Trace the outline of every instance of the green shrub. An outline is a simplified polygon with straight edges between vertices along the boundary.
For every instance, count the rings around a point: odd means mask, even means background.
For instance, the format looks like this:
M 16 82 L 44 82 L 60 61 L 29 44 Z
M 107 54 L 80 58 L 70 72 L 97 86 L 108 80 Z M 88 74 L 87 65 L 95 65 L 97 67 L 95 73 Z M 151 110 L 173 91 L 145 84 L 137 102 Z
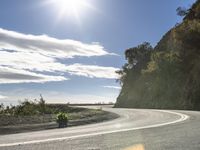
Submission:
M 61 112 L 57 114 L 57 116 L 56 120 L 59 126 L 59 128 L 67 127 L 68 123 L 68 115 L 65 113 Z

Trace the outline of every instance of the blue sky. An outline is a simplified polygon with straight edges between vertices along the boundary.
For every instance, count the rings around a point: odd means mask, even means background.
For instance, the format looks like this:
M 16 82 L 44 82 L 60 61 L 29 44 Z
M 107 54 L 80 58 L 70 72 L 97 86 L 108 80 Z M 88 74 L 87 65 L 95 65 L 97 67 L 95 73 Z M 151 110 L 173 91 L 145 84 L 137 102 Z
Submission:
M 64 6 L 70 3 L 63 0 L 1 0 L 0 3 L 0 96 L 0 102 L 7 103 L 15 103 L 20 99 L 29 98 L 33 99 L 39 97 L 40 92 L 47 101 L 56 103 L 61 102 L 81 103 L 86 102 L 115 102 L 116 98 L 120 91 L 119 84 L 114 81 L 118 76 L 113 73 L 125 63 L 124 56 L 124 50 L 137 45 L 145 41 L 149 42 L 154 46 L 168 30 L 183 19 L 176 15 L 176 8 L 180 6 L 189 7 L 196 0 L 150 0 L 82 0 L 83 4 L 76 0 L 78 4 L 70 6 Z

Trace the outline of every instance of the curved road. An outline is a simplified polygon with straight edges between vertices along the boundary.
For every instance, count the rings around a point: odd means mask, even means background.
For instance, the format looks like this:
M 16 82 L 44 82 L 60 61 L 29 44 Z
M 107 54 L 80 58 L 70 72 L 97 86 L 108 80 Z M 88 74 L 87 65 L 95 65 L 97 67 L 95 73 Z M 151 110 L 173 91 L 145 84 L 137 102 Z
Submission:
M 104 110 L 109 111 L 116 113 L 120 115 L 120 117 L 111 121 L 96 124 L 86 125 L 76 127 L 72 127 L 63 129 L 57 129 L 41 131 L 0 136 L 0 150 L 21 150 L 19 149 L 28 150 L 163 150 L 167 149 L 174 150 L 200 150 L 200 112 L 190 111 L 170 111 L 162 110 L 140 109 L 123 109 L 103 108 Z

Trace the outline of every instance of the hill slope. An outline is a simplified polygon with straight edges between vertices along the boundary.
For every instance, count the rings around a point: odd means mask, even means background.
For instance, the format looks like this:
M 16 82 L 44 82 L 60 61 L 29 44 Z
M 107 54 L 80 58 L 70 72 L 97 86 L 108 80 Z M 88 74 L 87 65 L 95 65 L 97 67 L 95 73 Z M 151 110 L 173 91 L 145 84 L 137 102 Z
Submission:
M 120 81 L 122 85 L 122 89 L 117 99 L 115 107 L 126 107 L 145 108 L 178 109 L 191 109 L 200 110 L 200 0 L 197 0 L 189 10 L 184 10 L 184 18 L 182 23 L 177 25 L 165 34 L 163 37 L 153 49 L 150 44 L 146 42 L 138 46 L 126 50 L 125 55 L 127 62 L 118 73 L 121 75 Z

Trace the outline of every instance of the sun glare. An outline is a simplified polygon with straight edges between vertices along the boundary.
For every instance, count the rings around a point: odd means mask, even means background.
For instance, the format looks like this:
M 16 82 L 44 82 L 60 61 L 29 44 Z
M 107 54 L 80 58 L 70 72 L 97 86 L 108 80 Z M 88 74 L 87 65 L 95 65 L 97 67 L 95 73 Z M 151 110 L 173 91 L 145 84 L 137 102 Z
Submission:
M 61 13 L 62 13 L 63 16 L 63 14 L 70 15 L 78 15 L 82 10 L 85 6 L 84 0 L 57 0 L 57 3 L 56 1 L 58 8 L 59 8 Z
M 47 0 L 48 3 L 53 5 L 55 7 L 58 14 L 57 13 L 58 17 L 57 15 L 58 20 L 62 20 L 62 19 L 67 17 L 68 19 L 69 17 L 77 20 L 80 20 L 80 16 L 83 15 L 83 14 L 86 10 L 91 8 L 94 9 L 92 5 L 87 1 L 89 0 Z

